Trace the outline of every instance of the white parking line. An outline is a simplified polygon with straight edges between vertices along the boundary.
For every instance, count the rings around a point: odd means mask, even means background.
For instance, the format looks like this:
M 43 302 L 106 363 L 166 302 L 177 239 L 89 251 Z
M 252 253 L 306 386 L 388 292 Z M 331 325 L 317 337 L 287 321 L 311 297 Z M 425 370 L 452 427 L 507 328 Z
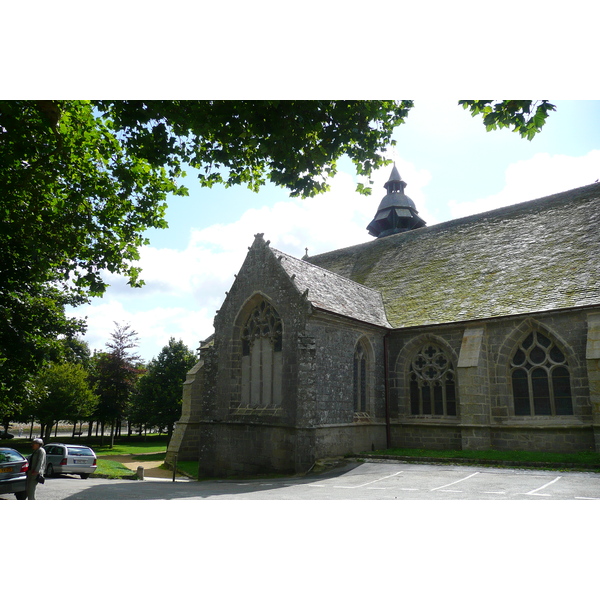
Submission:
M 431 489 L 430 491 L 435 491 L 455 484 L 470 478 L 478 474 L 479 474 L 479 472 L 475 472 L 468 476 L 451 483 Z
M 367 485 L 371 485 L 377 482 L 388 478 L 393 477 L 403 472 L 399 470 L 399 472 L 383 477 L 379 479 L 355 486 L 333 486 L 334 488 L 345 489 L 354 489 L 367 486 Z
M 600 498 L 588 497 L 575 497 L 575 499 L 590 500 L 600 500 Z
M 487 491 L 482 493 L 489 494 L 504 494 L 507 492 L 503 491 Z
M 550 496 L 550 494 L 537 494 L 536 492 L 545 488 L 561 479 L 561 476 L 558 476 L 558 477 L 542 486 L 536 489 L 529 492 L 520 494 L 521 495 L 529 495 L 546 496 Z

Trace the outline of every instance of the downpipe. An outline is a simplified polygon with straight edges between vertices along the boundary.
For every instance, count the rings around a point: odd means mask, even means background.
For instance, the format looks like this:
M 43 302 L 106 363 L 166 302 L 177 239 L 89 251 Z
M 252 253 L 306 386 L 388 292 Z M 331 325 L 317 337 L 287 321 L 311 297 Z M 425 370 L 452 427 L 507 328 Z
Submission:
M 388 363 L 389 351 L 388 347 L 389 341 L 389 333 L 386 333 L 383 338 L 384 350 L 384 378 L 385 400 L 385 410 L 386 432 L 386 449 L 391 449 L 391 432 L 390 413 L 389 384 L 389 374 Z

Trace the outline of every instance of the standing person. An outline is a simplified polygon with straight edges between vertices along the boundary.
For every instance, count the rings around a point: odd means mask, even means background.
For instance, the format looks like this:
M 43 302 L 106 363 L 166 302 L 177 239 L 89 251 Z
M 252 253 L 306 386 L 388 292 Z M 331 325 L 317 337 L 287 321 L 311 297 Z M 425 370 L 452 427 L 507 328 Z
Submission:
M 27 500 L 35 500 L 35 494 L 38 481 L 38 474 L 43 476 L 46 462 L 46 453 L 43 447 L 43 440 L 40 438 L 34 438 L 31 443 L 33 450 L 33 452 L 29 459 L 29 468 L 26 477 Z

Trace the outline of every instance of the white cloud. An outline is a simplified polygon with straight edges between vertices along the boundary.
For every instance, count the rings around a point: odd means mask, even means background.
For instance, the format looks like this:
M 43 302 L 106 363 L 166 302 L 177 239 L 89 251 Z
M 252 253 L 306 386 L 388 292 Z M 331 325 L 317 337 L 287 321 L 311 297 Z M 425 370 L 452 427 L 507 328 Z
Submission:
M 541 153 L 535 155 L 530 159 L 511 164 L 506 171 L 506 180 L 504 189 L 497 194 L 486 197 L 475 202 L 463 202 L 449 201 L 452 218 L 457 218 L 498 208 L 546 196 L 593 183 L 600 177 L 600 150 L 592 150 L 587 155 L 579 157 Z
M 155 307 L 149 310 L 137 311 L 114 299 L 106 302 L 79 307 L 69 312 L 71 316 L 86 317 L 88 326 L 85 338 L 92 350 L 104 351 L 112 333 L 115 329 L 115 324 L 129 324 L 138 334 L 140 344 L 136 351 L 141 355 L 143 360 L 147 360 L 158 355 L 163 346 L 167 344 L 170 337 L 183 340 L 192 351 L 197 348 L 200 340 L 205 338 L 212 329 L 214 312 L 206 308 L 191 311 L 188 307 L 172 308 Z

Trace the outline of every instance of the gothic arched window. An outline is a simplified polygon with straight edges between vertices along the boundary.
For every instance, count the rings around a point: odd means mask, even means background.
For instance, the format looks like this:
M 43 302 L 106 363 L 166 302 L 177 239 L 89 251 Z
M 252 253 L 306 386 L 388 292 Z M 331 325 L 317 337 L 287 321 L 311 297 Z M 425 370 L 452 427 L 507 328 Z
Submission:
M 539 332 L 533 331 L 521 342 L 510 363 L 514 405 L 514 414 L 518 416 L 559 415 L 573 415 L 573 410 L 570 381 L 570 373 L 565 355 L 554 342 Z
M 353 374 L 353 385 L 354 407 L 354 412 L 367 412 L 367 379 L 368 375 L 367 364 L 367 352 L 362 342 L 358 342 L 354 353 Z
M 242 404 L 252 406 L 281 405 L 282 359 L 282 322 L 277 312 L 267 301 L 262 300 L 252 311 L 242 331 Z
M 454 368 L 450 359 L 442 348 L 433 343 L 428 342 L 416 353 L 411 363 L 409 372 L 410 388 L 411 415 L 456 416 L 456 400 Z

